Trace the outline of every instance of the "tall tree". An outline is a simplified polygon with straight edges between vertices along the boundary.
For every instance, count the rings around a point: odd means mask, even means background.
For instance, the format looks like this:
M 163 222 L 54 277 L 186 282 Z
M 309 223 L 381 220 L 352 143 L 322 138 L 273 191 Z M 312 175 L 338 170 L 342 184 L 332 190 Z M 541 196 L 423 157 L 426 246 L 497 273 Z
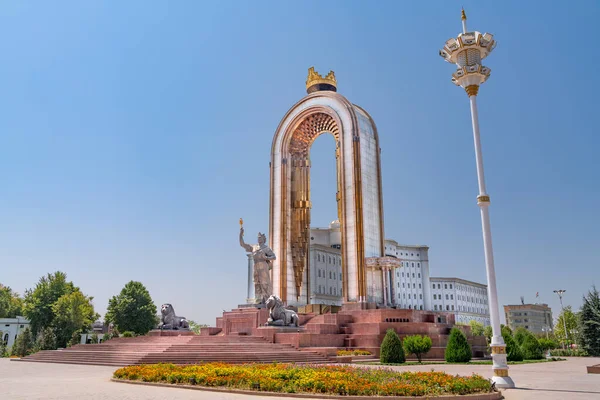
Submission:
M 93 298 L 86 296 L 79 290 L 76 290 L 71 293 L 63 295 L 53 304 L 52 309 L 54 316 L 53 324 L 56 336 L 57 347 L 66 347 L 73 337 L 78 335 L 83 332 L 91 329 L 93 322 L 100 316 L 94 310 L 92 302 Z
M 580 314 L 579 312 L 580 326 L 579 337 L 583 348 L 590 356 L 600 356 L 600 296 L 598 291 L 594 285 L 585 297 L 583 297 L 583 303 Z
M 15 292 L 9 287 L 5 286 L 0 283 L 0 318 L 14 318 L 18 315 L 22 315 L 23 301 L 19 294 Z
M 67 277 L 65 273 L 58 271 L 53 274 L 48 274 L 40 279 L 35 288 L 26 291 L 24 302 L 24 314 L 29 319 L 33 337 L 36 337 L 38 332 L 43 328 L 52 326 L 54 318 L 54 313 L 52 307 L 57 300 L 64 295 L 69 294 L 78 289 L 72 283 L 67 281 Z
M 145 286 L 141 282 L 129 281 L 122 290 L 119 295 L 112 297 L 109 302 L 105 318 L 106 322 L 112 322 L 119 332 L 131 331 L 137 334 L 145 334 L 156 326 L 156 319 L 157 308 Z
M 578 327 L 578 318 L 576 314 L 572 310 L 571 306 L 566 306 L 559 316 L 555 324 L 554 328 L 554 332 L 557 339 L 562 343 L 568 344 L 575 341 L 575 332 Z M 566 326 L 566 332 L 564 331 Z
M 470 320 L 469 323 L 470 328 L 471 326 L 471 331 L 472 335 L 476 336 L 480 336 L 484 335 L 484 324 L 475 320 Z

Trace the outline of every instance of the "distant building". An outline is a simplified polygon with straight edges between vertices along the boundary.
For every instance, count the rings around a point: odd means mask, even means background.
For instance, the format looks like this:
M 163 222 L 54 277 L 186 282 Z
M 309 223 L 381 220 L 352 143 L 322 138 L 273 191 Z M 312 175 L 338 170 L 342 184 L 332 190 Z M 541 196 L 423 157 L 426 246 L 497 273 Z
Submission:
M 397 268 L 394 273 L 393 282 L 392 301 L 396 308 L 423 310 L 432 310 L 429 286 L 429 274 L 428 247 L 421 245 L 408 245 L 398 244 L 395 240 L 386 239 L 385 244 L 385 255 L 397 258 L 401 260 L 401 268 Z
M 309 304 L 342 305 L 342 272 L 341 241 L 340 222 L 336 220 L 330 223 L 329 228 L 311 228 L 310 233 L 309 261 L 310 281 L 310 287 Z
M 551 308 L 546 304 L 522 304 L 518 305 L 505 305 L 504 309 L 507 325 L 513 330 L 519 327 L 522 327 L 534 333 L 543 333 L 546 329 L 553 330 L 553 321 Z
M 490 325 L 487 286 L 482 284 L 462 279 L 456 278 L 430 277 L 430 281 L 432 297 L 433 311 L 447 311 L 454 312 L 456 323 L 468 324 L 472 320 L 479 322 L 486 326 Z
M 21 316 L 17 316 L 16 318 L 0 318 L 0 340 L 3 340 L 7 347 L 11 348 L 19 334 L 25 329 L 29 327 L 30 324 L 28 320 Z

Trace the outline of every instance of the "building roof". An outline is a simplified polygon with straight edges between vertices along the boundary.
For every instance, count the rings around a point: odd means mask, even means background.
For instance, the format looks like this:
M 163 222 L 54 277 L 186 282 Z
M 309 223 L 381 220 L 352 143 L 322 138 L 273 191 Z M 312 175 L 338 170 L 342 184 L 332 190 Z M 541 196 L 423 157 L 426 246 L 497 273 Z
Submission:
M 429 249 L 429 246 L 425 245 L 415 244 L 417 245 L 401 244 L 396 241 L 392 239 L 385 239 L 386 242 L 390 242 L 399 247 L 413 248 L 424 249 Z
M 450 281 L 459 282 L 464 284 L 478 286 L 483 288 L 487 288 L 487 285 L 485 284 L 480 283 L 454 277 L 430 277 L 430 281 Z

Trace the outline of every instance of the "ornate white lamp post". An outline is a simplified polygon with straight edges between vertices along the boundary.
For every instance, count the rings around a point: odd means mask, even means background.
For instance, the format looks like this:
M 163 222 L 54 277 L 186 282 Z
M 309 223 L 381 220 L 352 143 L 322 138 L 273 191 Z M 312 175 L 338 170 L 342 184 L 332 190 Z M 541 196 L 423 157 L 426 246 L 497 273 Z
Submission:
M 475 150 L 479 191 L 477 202 L 480 207 L 488 285 L 488 293 L 490 304 L 489 308 L 493 335 L 491 344 L 494 376 L 492 380 L 498 388 L 514 388 L 515 384 L 508 374 L 506 347 L 501 334 L 495 273 L 489 213 L 490 198 L 486 191 L 479 128 L 476 98 L 480 85 L 488 79 L 491 70 L 481 64 L 481 60 L 485 58 L 495 47 L 496 43 L 492 34 L 475 31 L 467 31 L 466 16 L 463 9 L 462 14 L 462 24 L 463 32 L 456 38 L 449 39 L 439 53 L 446 61 L 457 65 L 458 69 L 452 74 L 452 82 L 465 89 L 470 101 Z
M 565 335 L 565 340 L 563 343 L 563 347 L 564 349 L 567 342 L 568 344 L 568 334 L 566 325 L 566 321 L 562 299 L 563 295 L 566 291 L 566 290 L 561 289 L 559 290 L 554 290 L 554 294 L 555 293 L 559 296 L 563 318 L 563 324 Z

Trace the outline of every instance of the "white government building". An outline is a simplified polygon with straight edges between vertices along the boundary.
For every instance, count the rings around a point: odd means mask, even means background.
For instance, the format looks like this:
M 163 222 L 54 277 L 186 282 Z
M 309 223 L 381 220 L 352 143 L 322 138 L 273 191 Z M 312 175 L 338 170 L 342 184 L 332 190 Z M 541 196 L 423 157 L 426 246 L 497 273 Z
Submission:
M 401 266 L 391 271 L 387 281 L 391 283 L 391 287 L 387 287 L 387 306 L 406 309 L 454 312 L 456 323 L 466 324 L 472 320 L 480 322 L 486 326 L 490 325 L 487 291 L 487 285 L 457 278 L 430 277 L 430 272 L 428 252 L 429 247 L 424 245 L 404 245 L 388 238 L 385 242 L 385 256 L 401 259 Z M 310 291 L 309 304 L 342 305 L 342 269 L 340 224 L 337 219 L 326 228 L 311 228 L 310 233 L 309 260 L 309 283 Z M 248 254 L 248 302 L 252 303 L 254 298 L 253 275 L 253 262 L 251 254 Z
M 480 322 L 486 326 L 490 324 L 490 320 L 486 285 L 457 278 L 430 278 L 428 246 L 422 245 L 404 245 L 388 238 L 385 242 L 385 255 L 401 259 L 401 267 L 391 271 L 391 286 L 388 290 L 388 306 L 407 309 L 454 312 L 456 322 L 465 324 L 472 320 Z M 342 279 L 340 222 L 336 220 L 331 223 L 328 228 L 311 228 L 309 261 L 310 269 L 310 304 L 342 305 Z M 249 268 L 249 298 L 254 296 L 250 294 L 252 282 Z M 249 258 L 249 267 L 251 266 L 251 258 Z
M 455 322 L 461 324 L 466 324 L 473 320 L 481 323 L 485 326 L 490 325 L 490 318 L 488 304 L 487 286 L 479 283 L 457 278 L 431 277 L 430 282 L 432 297 L 433 311 L 447 311 L 454 312 L 455 316 Z

